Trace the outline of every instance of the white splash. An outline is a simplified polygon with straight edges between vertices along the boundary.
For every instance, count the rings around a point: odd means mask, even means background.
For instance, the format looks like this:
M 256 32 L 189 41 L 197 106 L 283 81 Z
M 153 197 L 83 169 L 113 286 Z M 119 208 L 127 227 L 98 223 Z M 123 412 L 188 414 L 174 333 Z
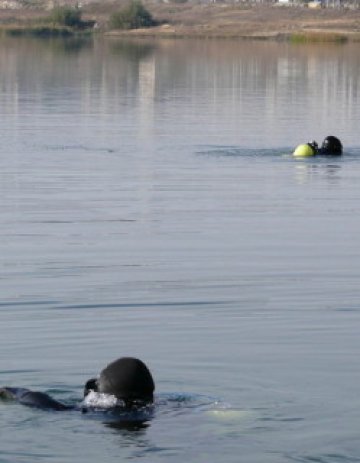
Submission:
M 88 395 L 84 398 L 83 405 L 87 407 L 105 409 L 114 407 L 118 405 L 123 405 L 122 401 L 120 401 L 113 395 L 103 393 L 99 393 L 94 391 L 90 391 Z

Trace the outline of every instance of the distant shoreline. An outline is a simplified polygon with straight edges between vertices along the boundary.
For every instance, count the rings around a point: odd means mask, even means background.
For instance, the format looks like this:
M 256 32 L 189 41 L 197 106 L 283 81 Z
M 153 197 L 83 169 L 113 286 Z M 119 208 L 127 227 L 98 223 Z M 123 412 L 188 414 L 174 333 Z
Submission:
M 40 17 L 46 13 L 33 10 L 0 10 L 0 34 L 5 35 L 64 36 L 95 33 L 113 37 L 170 38 L 178 39 L 183 38 L 228 38 L 252 40 L 271 40 L 301 42 L 332 42 L 336 43 L 353 42 L 360 42 L 360 10 L 351 10 L 327 8 L 312 9 L 298 6 L 282 6 L 274 4 L 266 5 L 220 4 L 216 3 L 199 5 L 190 3 L 178 4 L 167 3 L 163 4 L 145 2 L 146 6 L 160 25 L 144 29 L 122 30 L 108 30 L 107 23 L 109 13 L 103 4 L 103 10 L 87 4 L 83 9 L 84 18 L 95 22 L 99 27 L 80 31 L 70 28 L 45 26 L 40 23 L 36 23 L 36 17 Z
M 306 7 L 290 6 L 282 6 L 278 4 L 245 6 L 241 4 L 224 4 L 192 5 L 187 4 L 179 5 L 158 6 L 152 10 L 154 16 L 163 21 L 163 25 L 153 28 L 128 31 L 111 31 L 106 34 L 114 36 L 124 35 L 141 37 L 206 38 L 234 38 L 251 40 L 279 40 L 301 42 L 312 41 L 317 42 L 340 42 L 353 41 L 360 42 L 360 10 L 342 10 L 330 8 L 311 9 Z

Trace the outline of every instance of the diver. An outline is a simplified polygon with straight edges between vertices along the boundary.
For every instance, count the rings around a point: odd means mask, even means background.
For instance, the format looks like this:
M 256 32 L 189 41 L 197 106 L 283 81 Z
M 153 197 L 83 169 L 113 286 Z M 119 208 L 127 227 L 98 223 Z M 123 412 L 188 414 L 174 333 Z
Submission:
M 316 141 L 312 141 L 308 143 L 299 145 L 293 153 L 293 156 L 300 157 L 306 157 L 318 155 L 324 155 L 335 156 L 342 155 L 343 151 L 343 147 L 341 141 L 337 137 L 330 135 L 325 138 L 320 148 L 319 149 L 318 145 Z
M 91 393 L 95 393 L 106 394 L 115 398 L 115 407 L 127 410 L 139 408 L 153 403 L 155 386 L 154 381 L 149 369 L 141 360 L 131 357 L 123 357 L 112 362 L 103 369 L 98 377 L 89 379 L 86 383 L 84 389 L 84 399 Z M 0 389 L 0 399 L 5 400 L 14 400 L 24 405 L 49 410 L 66 410 L 77 409 L 80 407 L 67 405 L 54 399 L 45 393 L 22 388 L 4 387 Z M 80 408 L 83 412 L 87 411 L 83 404 Z

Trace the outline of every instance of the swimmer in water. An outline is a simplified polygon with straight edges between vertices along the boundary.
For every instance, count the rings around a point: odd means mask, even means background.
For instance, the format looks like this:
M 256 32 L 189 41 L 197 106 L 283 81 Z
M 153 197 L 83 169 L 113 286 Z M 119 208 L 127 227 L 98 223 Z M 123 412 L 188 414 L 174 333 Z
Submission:
M 325 138 L 320 148 L 318 146 L 317 142 L 313 141 L 308 143 L 299 145 L 293 153 L 294 156 L 299 157 L 306 157 L 318 155 L 324 155 L 335 156 L 342 155 L 343 149 L 341 141 L 337 137 L 329 135 Z
M 140 359 L 129 357 L 123 357 L 112 362 L 101 371 L 99 377 L 90 379 L 86 383 L 84 389 L 84 399 L 92 392 L 104 394 L 115 397 L 123 409 L 128 409 L 137 408 L 152 403 L 155 386 L 151 373 L 147 366 Z M 70 410 L 78 407 L 66 405 L 54 399 L 45 393 L 22 388 L 5 387 L 0 389 L 0 399 L 7 400 L 14 400 L 24 405 L 50 410 Z M 84 411 L 84 405 L 80 408 Z

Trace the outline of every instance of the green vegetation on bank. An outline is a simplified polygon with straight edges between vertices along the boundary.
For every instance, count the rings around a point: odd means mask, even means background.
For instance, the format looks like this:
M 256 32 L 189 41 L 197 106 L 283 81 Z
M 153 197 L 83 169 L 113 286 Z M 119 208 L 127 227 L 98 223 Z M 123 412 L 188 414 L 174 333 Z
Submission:
M 47 18 L 45 18 L 45 21 L 53 24 L 59 26 L 74 27 L 78 27 L 78 28 L 82 27 L 83 23 L 81 17 L 81 10 L 78 8 L 74 8 L 66 6 L 62 7 L 55 7 Z
M 19 36 L 23 35 L 28 36 L 48 37 L 53 36 L 68 36 L 85 32 L 89 33 L 94 30 L 95 21 L 84 21 L 82 18 L 82 12 L 80 8 L 67 6 L 59 6 L 50 11 L 48 15 L 40 18 L 29 20 L 25 22 L 3 25 L 0 30 L 7 35 Z M 110 15 L 108 22 L 108 29 L 126 30 L 151 27 L 157 24 L 150 12 L 145 7 L 140 0 L 133 0 L 128 5 Z
M 156 23 L 151 14 L 144 6 L 139 0 L 133 0 L 129 5 L 118 11 L 114 13 L 110 16 L 109 25 L 111 29 L 121 29 L 125 30 L 142 28 L 151 27 L 157 24 Z
M 33 26 L 15 26 L 9 27 L 2 29 L 3 34 L 11 36 L 21 36 L 44 37 L 67 37 L 73 35 L 72 31 L 68 28 L 56 27 L 50 27 L 39 25 L 35 25 Z
M 80 33 L 89 32 L 94 26 L 94 21 L 82 21 L 82 13 L 79 8 L 66 6 L 61 7 L 56 7 L 51 11 L 49 15 L 17 24 L 4 26 L 2 30 L 6 35 L 19 36 L 52 37 L 50 36 L 58 37 L 62 36 L 63 37 L 74 35 L 76 33 Z
M 342 34 L 337 33 L 325 32 L 323 33 L 319 32 L 315 33 L 309 32 L 305 33 L 294 33 L 290 35 L 289 39 L 291 43 L 318 43 L 325 42 L 338 43 L 340 44 L 348 42 L 348 37 Z
M 51 24 L 55 27 L 62 27 L 69 28 L 74 31 L 80 31 L 92 29 L 94 28 L 95 21 L 88 20 L 86 21 L 82 19 L 82 12 L 80 8 L 76 7 L 63 6 L 61 7 L 56 7 L 52 10 L 48 16 L 44 18 L 44 22 Z

